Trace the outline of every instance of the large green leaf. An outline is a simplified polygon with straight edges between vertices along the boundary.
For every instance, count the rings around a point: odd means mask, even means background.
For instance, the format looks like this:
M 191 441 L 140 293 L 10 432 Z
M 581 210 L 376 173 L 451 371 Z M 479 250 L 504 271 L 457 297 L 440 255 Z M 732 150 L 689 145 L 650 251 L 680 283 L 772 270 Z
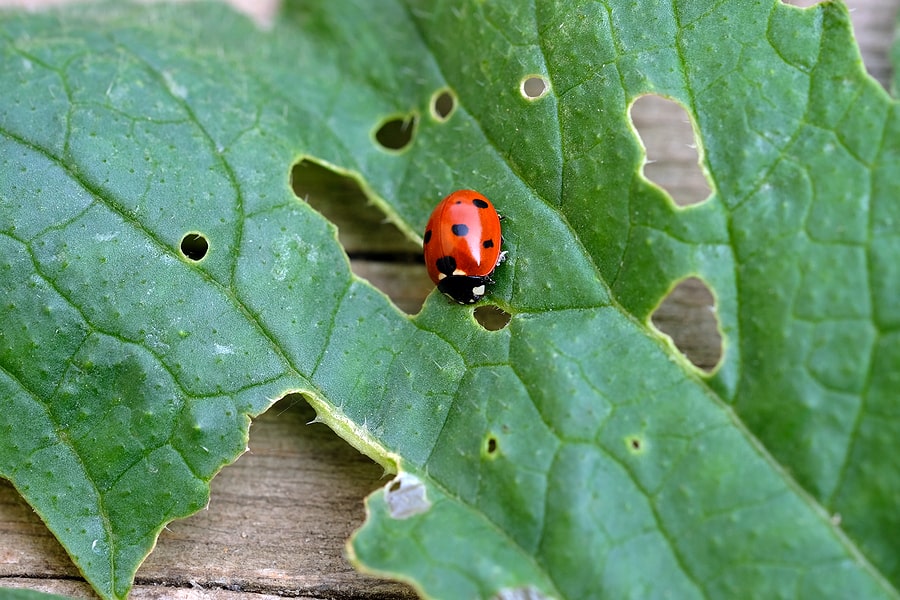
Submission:
M 0 588 L 0 600 L 66 600 L 66 597 L 52 594 L 43 593 L 36 591 L 22 589 L 4 588 Z
M 43 16 L 3 12 L 0 90 L 0 309 L 0 469 L 43 518 L 102 597 L 123 597 L 163 525 L 205 505 L 210 477 L 245 449 L 248 421 L 287 391 L 305 392 L 325 423 L 400 476 L 368 501 L 368 522 L 352 540 L 351 555 L 363 568 L 406 578 L 426 594 L 441 597 L 595 597 L 897 596 L 900 474 L 893 456 L 900 357 L 897 348 L 898 183 L 896 106 L 862 71 L 843 5 L 828 3 L 806 12 L 774 2 L 440 2 L 288 2 L 272 30 L 263 32 L 218 5 L 146 6 L 113 3 Z M 513 314 L 507 328 L 485 332 L 470 311 L 434 294 L 412 319 L 351 272 L 331 225 L 289 191 L 290 166 L 303 156 L 353 175 L 402 230 L 416 236 L 436 200 L 455 187 L 480 188 L 503 211 L 507 260 L 489 299 Z M 645 92 L 674 97 L 694 119 L 714 195 L 698 206 L 681 210 L 640 174 L 644 154 L 627 115 L 629 103 Z M 713 288 L 727 351 L 714 375 L 699 373 L 649 326 L 649 315 L 674 282 L 697 274 Z M 373 131 L 390 115 L 418 115 L 410 148 L 390 153 L 374 142 Z M 179 252 L 182 237 L 193 231 L 209 240 L 208 255 L 196 263 Z M 430 117 L 431 98 L 451 89 L 457 107 L 447 120 Z M 519 84 L 530 75 L 544 76 L 550 91 L 536 100 L 523 97 Z

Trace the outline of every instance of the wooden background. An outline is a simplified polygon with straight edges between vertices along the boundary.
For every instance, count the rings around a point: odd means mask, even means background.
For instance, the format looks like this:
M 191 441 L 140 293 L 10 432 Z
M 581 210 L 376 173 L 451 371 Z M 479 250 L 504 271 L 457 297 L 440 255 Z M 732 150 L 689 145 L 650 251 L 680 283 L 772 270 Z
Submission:
M 285 597 L 314 598 L 415 598 L 414 592 L 404 585 L 357 574 L 344 558 L 344 542 L 364 518 L 363 497 L 387 482 L 380 468 L 321 425 L 306 425 L 315 415 L 302 399 L 287 397 L 253 423 L 249 452 L 213 479 L 209 508 L 185 520 L 173 522 L 161 535 L 156 548 L 138 572 L 132 599 L 165 598 L 239 600 Z M 353 186 L 305 165 L 297 168 L 295 180 L 303 182 L 300 192 L 338 224 L 355 272 L 385 291 L 403 309 L 414 314 L 432 287 L 419 261 L 419 247 L 407 241 L 355 193 Z M 84 598 L 95 597 L 60 546 L 8 482 L 0 479 L 0 587 L 24 587 Z M 653 163 L 647 166 L 645 173 L 682 202 L 700 201 L 709 191 L 696 163 L 691 129 L 679 108 L 657 98 L 639 100 L 632 115 Z M 715 364 L 719 346 L 709 292 L 700 282 L 690 281 L 678 287 L 653 318 L 658 327 L 672 334 L 679 346 L 699 366 L 708 368 Z M 848 2 L 868 72 L 884 84 L 891 74 L 887 57 L 899 0 L 857 0 Z M 275 2 L 236 1 L 265 21 Z M 58 4 L 65 0 L 0 0 L 0 6 Z M 325 206 L 319 196 L 332 196 L 332 202 Z

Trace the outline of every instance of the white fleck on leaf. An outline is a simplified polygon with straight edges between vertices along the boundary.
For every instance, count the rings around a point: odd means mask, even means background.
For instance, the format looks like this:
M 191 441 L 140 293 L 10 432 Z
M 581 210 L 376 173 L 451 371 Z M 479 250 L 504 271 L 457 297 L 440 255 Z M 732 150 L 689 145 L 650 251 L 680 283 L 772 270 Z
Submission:
M 385 487 L 385 499 L 390 511 L 391 517 L 397 519 L 404 519 L 429 511 L 431 504 L 427 497 L 426 488 L 419 478 L 411 474 L 401 472 L 389 483 Z

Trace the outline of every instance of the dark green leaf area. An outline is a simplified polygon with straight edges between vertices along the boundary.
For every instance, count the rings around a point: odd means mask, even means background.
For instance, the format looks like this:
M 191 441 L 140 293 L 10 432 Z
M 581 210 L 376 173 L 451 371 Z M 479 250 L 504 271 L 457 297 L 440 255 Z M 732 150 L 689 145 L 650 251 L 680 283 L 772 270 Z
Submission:
M 62 57 L 71 52 L 83 52 L 86 48 L 78 39 L 68 41 L 74 48 L 61 41 L 51 46 L 38 43 L 15 47 L 5 42 L 0 53 L 4 67 L 4 75 L 10 78 L 10 85 L 0 86 L 0 114 L 8 137 L 27 140 L 58 155 L 64 150 L 68 135 L 66 118 L 69 108 L 69 100 L 66 90 L 66 83 L 59 67 Z M 6 39 L 26 39 L 30 32 L 27 20 L 4 19 L 4 32 Z M 1 185 L 11 183 L 5 177 Z
M 609 303 L 609 292 L 582 245 L 556 211 L 529 194 L 509 198 L 506 207 L 508 218 L 504 220 L 504 248 L 510 253 L 506 263 L 502 263 L 496 268 L 497 291 L 515 310 L 528 312 L 604 306 Z
M 405 563 L 404 576 L 426 595 L 454 598 L 492 597 L 503 589 L 531 588 L 550 597 L 560 597 L 551 581 L 539 571 L 531 558 L 480 512 L 457 501 L 430 484 L 427 488 L 427 500 L 432 504 L 427 512 L 405 519 L 392 519 L 382 490 L 366 499 L 367 512 L 371 517 L 352 539 L 354 554 L 367 556 L 366 567 L 376 572 L 396 573 L 398 562 Z
M 4 283 L 4 295 L 0 303 L 0 322 L 5 324 L 0 333 L 0 358 L 8 376 L 18 379 L 36 396 L 45 397 L 53 393 L 67 367 L 68 359 L 83 342 L 88 333 L 88 329 L 78 310 L 67 302 L 50 282 L 35 273 L 31 256 L 27 246 L 9 237 L 0 235 L 0 278 Z
M 0 177 L 0 364 L 3 408 L 0 412 L 0 476 L 9 478 L 45 521 L 98 592 L 105 597 L 125 597 L 138 567 L 167 521 L 193 513 L 206 504 L 210 477 L 246 449 L 248 421 L 286 390 L 305 382 L 287 371 L 288 362 L 241 285 L 233 285 L 239 248 L 267 242 L 267 279 L 273 278 L 272 233 L 250 238 L 236 224 L 248 206 L 269 208 L 275 195 L 284 204 L 291 200 L 283 177 L 262 176 L 252 168 L 271 164 L 272 153 L 260 153 L 257 161 L 245 164 L 245 187 L 238 186 L 230 164 L 222 158 L 225 146 L 256 120 L 271 118 L 269 112 L 244 105 L 244 115 L 229 111 L 228 126 L 214 127 L 185 96 L 243 98 L 233 94 L 190 87 L 208 78 L 209 57 L 161 57 L 157 39 L 135 27 L 135 6 L 112 4 L 64 18 L 42 15 L 19 19 L 5 16 L 2 76 L 29 83 L 9 97 L 14 86 L 1 85 L 0 160 L 10 177 Z M 210 241 L 208 256 L 198 264 L 186 260 L 179 251 L 181 237 L 198 230 Z M 18 93 L 43 84 L 46 102 Z M 333 233 L 320 218 L 318 231 L 335 246 Z M 230 13 L 206 9 L 225 24 Z M 255 183 L 268 189 L 250 192 Z
M 427 299 L 419 314 L 414 317 L 414 323 L 423 330 L 429 331 L 439 336 L 455 350 L 461 360 L 470 368 L 487 364 L 508 363 L 510 337 L 508 327 L 494 332 L 486 330 L 479 325 L 474 317 L 472 308 L 459 305 L 436 290 Z M 435 360 L 446 360 L 446 353 L 440 357 L 431 357 Z
M 235 276 L 237 281 L 261 283 L 240 286 L 237 292 L 243 305 L 260 323 L 265 332 L 296 369 L 307 374 L 316 371 L 333 336 L 333 329 L 339 308 L 350 289 L 351 280 L 346 256 L 336 243 L 336 229 L 303 203 L 295 200 L 282 204 L 276 204 L 252 215 L 244 221 L 242 245 L 239 250 Z M 386 310 L 386 303 L 382 296 L 378 310 Z M 298 343 L 298 332 L 302 332 L 302 343 Z M 392 317 L 399 313 L 390 311 Z
M 388 565 L 427 588 L 430 577 L 412 556 L 454 556 L 443 550 L 453 541 L 429 539 L 429 520 L 449 518 L 435 496 L 453 498 L 466 520 L 445 531 L 474 537 L 488 547 L 499 530 L 507 545 L 535 559 L 534 571 L 508 586 L 530 586 L 563 597 L 619 597 L 639 588 L 652 595 L 675 589 L 681 597 L 732 597 L 744 590 L 799 589 L 810 595 L 833 586 L 863 586 L 876 596 L 884 591 L 848 556 L 844 540 L 831 529 L 822 515 L 808 510 L 806 499 L 773 469 L 769 458 L 750 442 L 700 382 L 685 379 L 680 364 L 662 359 L 665 350 L 616 309 L 514 315 L 507 330 L 489 334 L 509 337 L 509 364 L 488 364 L 468 370 L 461 381 L 428 462 L 428 494 L 434 504 L 428 512 L 397 521 L 377 497 L 370 500 L 370 519 L 352 542 L 356 556 L 367 556 L 366 565 L 379 571 Z M 507 581 L 480 574 L 467 571 L 487 597 L 501 592 Z M 631 365 L 654 365 L 653 371 L 635 379 Z M 404 564 L 391 561 L 403 546 Z M 648 564 L 659 577 L 646 578 Z
M 457 383 L 465 370 L 462 358 L 444 341 L 436 335 L 422 331 L 404 319 L 397 319 L 397 311 L 386 303 L 384 297 L 363 283 L 353 282 L 336 308 L 328 347 L 322 353 L 310 380 L 319 388 L 328 390 L 328 400 L 341 413 L 359 425 L 388 449 L 399 453 L 412 464 L 421 465 L 425 462 L 450 408 Z
M 143 228 L 125 219 L 116 211 L 96 203 L 77 218 L 36 238 L 32 244 L 36 266 L 93 327 L 129 342 L 145 345 L 162 361 L 187 392 L 199 395 L 214 394 L 224 389 L 235 390 L 267 380 L 275 375 L 272 349 L 260 338 L 254 325 L 239 313 L 234 297 L 220 286 L 184 263 L 172 249 L 161 245 Z M 237 347 L 232 336 L 237 330 L 243 343 Z M 197 325 L 203 329 L 203 336 L 197 336 Z
M 788 586 L 804 578 L 806 568 L 784 569 L 785 562 L 796 553 L 814 560 L 847 560 L 839 539 L 818 524 L 821 517 L 804 511 L 803 502 L 729 422 L 727 415 L 710 404 L 702 388 L 684 380 L 676 364 L 652 362 L 660 350 L 651 341 L 636 342 L 631 333 L 633 326 L 611 310 L 605 315 L 575 320 L 569 323 L 546 316 L 536 317 L 522 333 L 521 349 L 510 353 L 527 382 L 529 374 L 537 381 L 540 364 L 555 364 L 533 395 L 536 403 L 565 442 L 551 470 L 546 518 L 545 561 L 555 582 L 574 582 L 565 595 L 572 598 L 604 585 L 602 578 L 579 582 L 574 573 L 588 568 L 572 566 L 582 547 L 557 554 L 565 539 L 581 539 L 586 548 L 583 557 L 604 556 L 611 566 L 639 548 L 673 576 L 664 578 L 704 596 L 751 588 L 755 577 L 780 580 Z M 623 588 L 609 590 L 611 597 L 647 583 L 642 569 L 626 572 L 616 575 Z M 630 364 L 655 364 L 654 372 L 628 383 L 616 374 L 626 372 Z M 797 524 L 789 533 L 771 524 L 784 518 Z M 548 329 L 553 330 L 551 347 L 537 341 L 548 338 Z M 602 339 L 592 339 L 591 331 L 603 331 Z M 779 514 L 779 518 L 765 522 L 764 514 Z
M 3 475 L 9 477 L 65 544 L 82 570 L 93 575 L 107 571 L 108 582 L 122 582 L 117 594 L 126 592 L 134 565 L 140 562 L 153 546 L 161 524 L 175 516 L 191 514 L 206 504 L 208 496 L 207 480 L 220 468 L 223 456 L 232 456 L 243 451 L 248 420 L 225 398 L 186 399 L 168 371 L 145 349 L 99 333 L 87 338 L 70 360 L 70 367 L 49 403 L 36 402 L 34 396 L 10 380 L 5 381 L 14 405 L 4 410 L 3 437 Z M 111 564 L 105 562 L 111 554 L 118 559 Z
M 897 234 L 897 223 L 900 223 L 900 203 L 896 202 L 896 198 L 900 197 L 900 180 L 895 171 L 896 165 L 900 163 L 900 107 L 895 103 L 891 107 L 886 123 L 882 151 L 876 164 L 872 180 L 872 188 L 879 192 L 873 204 L 872 227 L 869 253 L 872 271 L 880 275 L 870 280 L 875 321 L 884 330 L 893 330 L 900 327 L 900 303 L 895 301 L 900 292 L 900 244 Z
M 563 129 L 562 145 L 573 152 L 564 186 L 575 198 L 564 198 L 560 208 L 625 310 L 645 319 L 673 281 L 697 272 L 712 286 L 727 345 L 724 362 L 709 385 L 727 402 L 732 402 L 741 421 L 797 482 L 831 513 L 842 516 L 841 527 L 891 581 L 898 581 L 896 539 L 874 533 L 896 526 L 895 506 L 883 499 L 900 489 L 892 455 L 883 451 L 882 440 L 894 434 L 877 399 L 890 392 L 874 369 L 897 371 L 883 342 L 899 323 L 897 261 L 898 133 L 897 108 L 862 70 L 845 8 L 834 2 L 804 11 L 775 2 L 756 2 L 714 11 L 683 4 L 673 13 L 648 11 L 644 38 L 624 26 L 630 10 L 604 11 L 602 6 L 559 11 L 559 29 L 541 27 L 562 123 L 582 121 L 580 128 Z M 616 110 L 588 117 L 600 97 L 604 106 L 620 106 L 641 93 L 664 93 L 683 103 L 694 118 L 715 194 L 706 204 L 677 210 L 649 186 L 615 179 L 638 170 L 642 159 L 631 130 Z M 590 41 L 585 50 L 588 69 L 570 73 L 565 43 L 557 45 L 558 36 Z M 679 66 L 668 69 L 663 50 L 651 55 L 649 45 L 677 50 Z M 597 187 L 612 181 L 612 187 L 595 210 Z M 610 59 L 632 53 L 645 59 L 633 66 L 628 59 Z M 609 144 L 583 139 L 600 130 Z M 572 19 L 573 12 L 592 18 Z
M 78 185 L 72 185 L 71 174 L 51 156 L 34 146 L 32 141 L 8 135 L 0 139 L 0 159 L 7 177 L 0 178 L 0 208 L 0 231 L 10 237 L 23 242 L 28 242 L 52 225 L 66 222 L 76 217 L 95 202 L 89 191 Z
M 465 99 L 465 107 L 482 129 L 487 142 L 496 149 L 516 178 L 547 201 L 559 202 L 562 168 L 559 128 L 546 124 L 558 122 L 556 100 L 551 97 L 529 108 L 520 91 L 519 80 L 533 74 L 542 75 L 548 71 L 538 41 L 537 25 L 532 8 L 512 3 L 482 4 L 470 3 L 454 6 L 450 3 L 434 5 L 412 1 L 414 14 L 430 13 L 427 19 L 420 19 L 415 22 L 423 33 L 424 43 L 459 96 Z M 478 48 L 480 72 L 477 77 L 459 77 L 469 68 L 470 56 L 459 51 L 460 47 Z M 516 115 L 515 127 L 510 127 L 508 121 L 490 117 L 499 114 Z M 457 30 L 458 36 L 447 36 L 445 27 Z M 511 75 L 518 80 L 510 82 Z
M 733 237 L 742 310 L 739 317 L 742 360 L 754 368 L 741 378 L 734 405 L 744 421 L 780 462 L 789 466 L 794 477 L 831 512 L 842 517 L 842 526 L 870 559 L 894 582 L 900 573 L 895 541 L 873 534 L 897 525 L 894 506 L 883 501 L 885 492 L 900 489 L 893 460 L 884 451 L 884 436 L 892 436 L 896 428 L 877 401 L 886 392 L 876 375 L 876 365 L 890 373 L 897 370 L 882 341 L 888 331 L 898 285 L 879 258 L 896 251 L 896 229 L 889 234 L 882 224 L 896 220 L 897 162 L 887 165 L 896 155 L 896 109 L 859 68 L 846 12 L 834 3 L 822 6 L 819 57 L 810 75 L 808 108 L 779 139 L 778 156 L 752 190 L 732 198 Z M 793 104 L 788 96 L 779 110 L 798 113 L 805 103 Z
M 560 442 L 544 422 L 528 395 L 521 381 L 509 367 L 497 365 L 470 369 L 456 392 L 456 396 L 428 462 L 429 475 L 457 497 L 472 506 L 503 530 L 509 532 L 526 553 L 534 553 L 541 533 L 547 486 L 547 474 Z

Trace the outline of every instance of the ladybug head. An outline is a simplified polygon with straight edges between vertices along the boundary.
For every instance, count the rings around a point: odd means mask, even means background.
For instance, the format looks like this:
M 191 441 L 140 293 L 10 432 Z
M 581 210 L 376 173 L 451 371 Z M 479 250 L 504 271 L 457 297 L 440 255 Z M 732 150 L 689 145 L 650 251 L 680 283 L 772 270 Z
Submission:
M 485 294 L 486 284 L 490 282 L 489 278 L 480 276 L 451 275 L 441 279 L 438 285 L 438 290 L 445 294 L 460 304 L 471 304 L 476 302 L 482 298 Z

